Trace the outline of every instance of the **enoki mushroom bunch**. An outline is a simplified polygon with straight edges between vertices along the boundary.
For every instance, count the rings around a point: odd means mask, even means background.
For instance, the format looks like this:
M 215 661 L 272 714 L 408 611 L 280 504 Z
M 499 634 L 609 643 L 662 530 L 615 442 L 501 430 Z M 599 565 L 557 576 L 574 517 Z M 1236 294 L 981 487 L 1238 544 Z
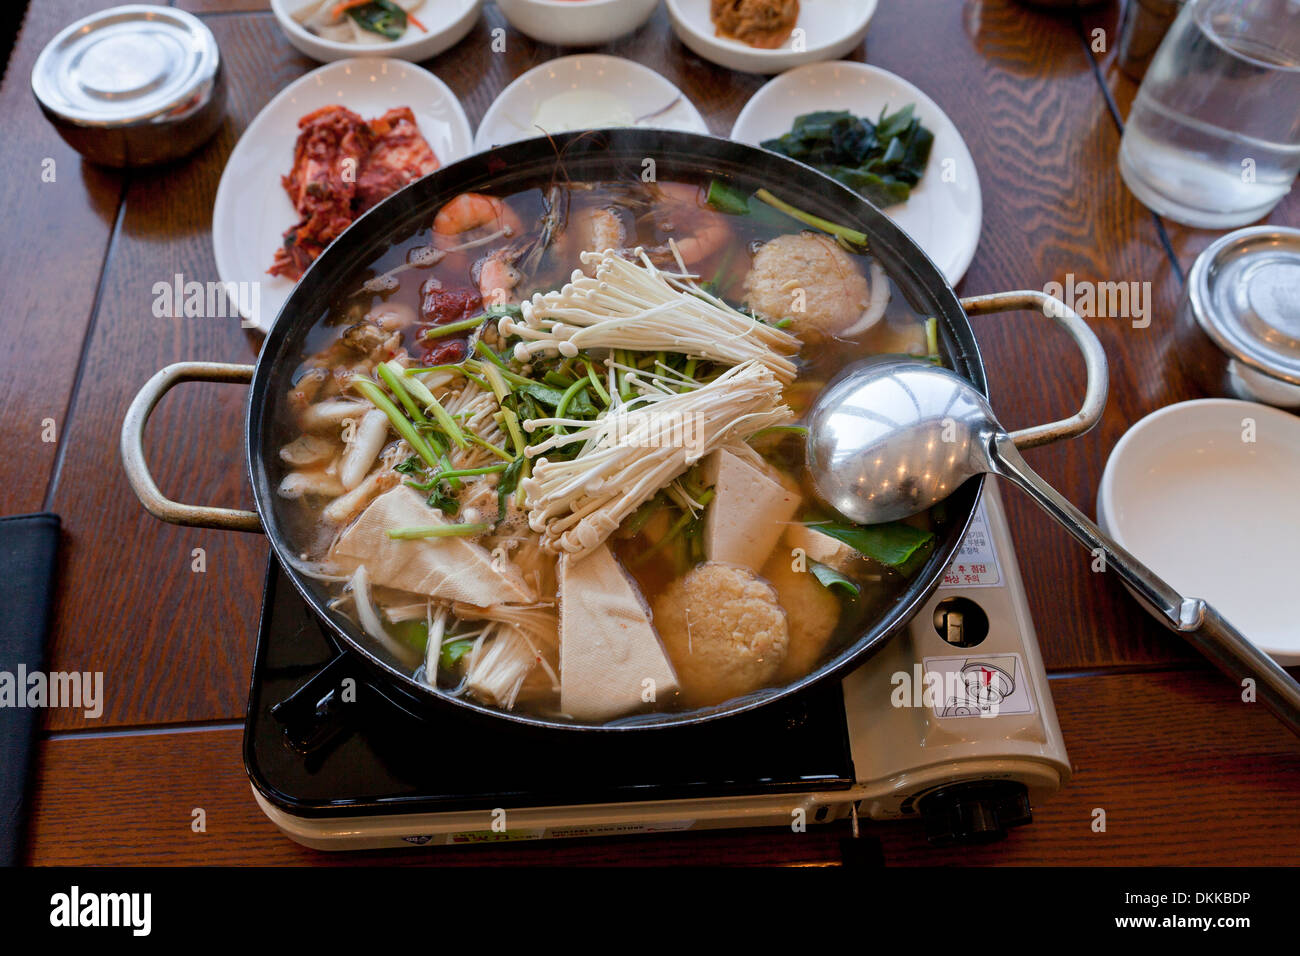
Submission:
M 556 668 L 558 664 L 558 617 L 554 605 L 497 605 L 486 609 L 456 601 L 452 611 L 458 619 L 488 621 L 499 626 L 485 631 L 476 643 L 467 670 L 467 684 L 511 710 L 534 667 L 541 667 L 553 692 L 560 692 L 560 683 Z
M 444 406 L 449 414 L 459 419 L 462 429 L 475 435 L 487 443 L 500 446 L 505 437 L 493 416 L 499 412 L 499 406 L 492 392 L 484 390 L 469 380 L 460 391 L 444 399 Z M 453 447 L 450 452 L 451 466 L 456 469 L 469 469 L 481 466 L 493 458 L 491 453 L 478 442 L 465 448 Z
M 674 352 L 733 366 L 758 360 L 786 385 L 796 377 L 796 367 L 787 356 L 796 353 L 801 344 L 794 335 L 754 319 L 700 288 L 688 274 L 668 274 L 657 269 L 640 249 L 641 266 L 628 261 L 613 251 L 582 254 L 583 264 L 598 263 L 594 278 L 575 271 L 571 282 L 558 291 L 535 295 L 521 306 L 522 323 L 504 317 L 497 326 L 502 336 L 519 336 L 513 356 L 523 363 L 536 354 L 558 353 L 570 358 L 582 350 L 602 348 Z
M 687 392 L 651 388 L 631 403 L 618 406 L 592 422 L 562 419 L 529 421 L 530 429 L 554 425 L 579 426 L 575 432 L 553 436 L 527 449 L 530 457 L 552 448 L 582 443 L 578 454 L 570 461 L 536 460 L 531 476 L 520 481 L 528 502 L 528 522 L 548 550 L 580 557 L 601 544 L 629 514 L 714 449 L 768 427 L 787 423 L 795 416 L 781 401 L 781 382 L 762 362 L 753 360 L 730 369 L 712 382 Z

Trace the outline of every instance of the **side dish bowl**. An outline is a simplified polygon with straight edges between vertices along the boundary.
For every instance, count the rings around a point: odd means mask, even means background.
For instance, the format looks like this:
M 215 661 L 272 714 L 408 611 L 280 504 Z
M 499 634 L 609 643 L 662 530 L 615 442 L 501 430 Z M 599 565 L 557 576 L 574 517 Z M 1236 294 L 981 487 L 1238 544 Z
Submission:
M 635 31 L 648 21 L 658 4 L 658 0 L 498 0 L 497 5 L 511 26 L 535 40 L 562 46 L 591 46 L 610 42 Z
M 859 45 L 865 36 L 877 6 L 877 0 L 802 0 L 793 35 L 779 47 L 768 49 L 751 46 L 737 40 L 718 36 L 712 19 L 710 0 L 666 0 L 667 9 L 677 37 L 695 54 L 729 69 L 760 74 L 775 74 L 805 64 L 842 58 Z
M 306 0 L 271 0 L 271 9 L 290 44 L 305 55 L 322 63 L 362 56 L 392 57 L 412 61 L 420 61 L 436 56 L 461 41 L 479 19 L 483 0 L 442 0 L 429 6 L 428 12 L 421 11 L 421 20 L 428 32 L 412 30 L 398 40 L 368 45 L 330 40 L 312 33 L 297 22 L 290 13 Z

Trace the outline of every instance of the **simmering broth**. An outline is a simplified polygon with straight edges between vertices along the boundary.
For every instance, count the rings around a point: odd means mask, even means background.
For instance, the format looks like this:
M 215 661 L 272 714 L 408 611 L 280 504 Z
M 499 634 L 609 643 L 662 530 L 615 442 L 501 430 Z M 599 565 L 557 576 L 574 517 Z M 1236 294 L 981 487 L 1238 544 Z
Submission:
M 822 510 L 804 473 L 799 419 L 825 384 L 852 361 L 886 352 L 938 357 L 933 324 L 912 309 L 850 230 L 819 222 L 729 182 L 633 182 L 548 183 L 508 195 L 462 194 L 357 272 L 310 335 L 279 417 L 285 433 L 279 491 L 289 536 L 306 572 L 320 579 L 385 656 L 429 686 L 507 710 L 590 723 L 713 705 L 797 680 L 841 649 L 890 607 L 932 548 L 934 516 L 876 530 L 856 528 Z

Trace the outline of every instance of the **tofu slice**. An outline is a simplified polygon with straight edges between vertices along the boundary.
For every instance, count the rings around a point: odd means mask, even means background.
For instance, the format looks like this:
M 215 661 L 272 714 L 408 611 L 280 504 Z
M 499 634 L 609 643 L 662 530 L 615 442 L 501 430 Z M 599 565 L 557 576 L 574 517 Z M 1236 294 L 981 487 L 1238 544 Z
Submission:
M 372 584 L 484 607 L 504 603 L 531 603 L 537 599 L 515 565 L 507 561 L 502 572 L 493 567 L 490 551 L 472 541 L 458 537 L 399 540 L 388 538 L 387 530 L 402 527 L 418 527 L 450 523 L 441 513 L 427 506 L 422 495 L 402 484 L 379 496 L 339 538 L 330 554 L 365 564 Z
M 830 567 L 845 573 L 860 554 L 848 545 L 819 531 L 801 524 L 790 524 L 785 533 L 785 546 L 792 551 L 796 548 L 802 549 L 807 559 Z
M 577 561 L 565 554 L 559 562 L 560 654 L 561 711 L 577 719 L 602 721 L 643 708 L 644 680 L 652 680 L 656 699 L 664 700 L 678 690 L 678 681 L 652 623 L 650 613 L 638 589 L 605 543 Z
M 704 526 L 705 548 L 709 560 L 734 564 L 756 572 L 762 568 L 799 506 L 802 497 L 724 447 L 711 455 L 705 466 L 703 479 L 714 487 L 715 497 L 707 507 Z

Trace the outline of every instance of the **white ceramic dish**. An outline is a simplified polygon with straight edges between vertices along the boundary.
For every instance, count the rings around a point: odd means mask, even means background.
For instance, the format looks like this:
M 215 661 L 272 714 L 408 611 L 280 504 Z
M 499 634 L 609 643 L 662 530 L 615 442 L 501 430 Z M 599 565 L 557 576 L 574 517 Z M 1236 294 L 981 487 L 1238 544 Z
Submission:
M 1300 631 L 1290 599 L 1300 578 L 1300 553 L 1294 548 L 1300 525 L 1300 418 L 1266 405 L 1229 399 L 1204 399 L 1170 405 L 1140 420 L 1119 440 L 1108 461 L 1098 490 L 1098 524 L 1184 596 L 1206 599 L 1256 645 L 1284 666 L 1300 664 Z
M 744 72 L 774 74 L 805 64 L 843 57 L 859 45 L 866 33 L 877 6 L 877 0 L 801 0 L 799 16 L 793 34 L 780 48 L 760 49 L 735 40 L 718 37 L 710 15 L 711 0 L 666 0 L 671 22 L 679 39 L 697 55 L 727 68 Z
M 547 0 L 497 0 L 497 5 L 511 26 L 537 41 L 562 46 L 586 46 L 607 43 L 635 31 L 648 21 L 658 4 L 658 0 Z
M 272 11 L 291 45 L 307 56 L 322 62 L 361 57 L 383 57 L 418 61 L 430 58 L 453 46 L 466 36 L 479 17 L 483 0 L 432 0 L 415 13 L 429 32 L 421 32 L 412 25 L 400 40 L 369 45 L 328 40 L 311 33 L 294 20 L 289 11 L 300 8 L 306 0 L 271 0 Z
M 626 59 L 600 54 L 581 54 L 552 60 L 523 74 L 503 90 L 484 115 L 474 139 L 475 151 L 543 135 L 536 122 L 539 106 L 558 97 L 584 90 L 609 102 L 617 101 L 625 119 L 639 122 L 605 122 L 595 119 L 588 125 L 634 125 L 702 133 L 710 131 L 696 108 L 677 87 L 650 68 Z M 559 132 L 564 130 L 549 129 L 545 132 Z
M 267 332 L 294 285 L 292 279 L 266 274 L 285 231 L 298 217 L 279 180 L 291 169 L 299 117 L 323 106 L 338 103 L 371 120 L 393 107 L 410 106 L 424 136 L 444 167 L 471 153 L 471 127 L 459 102 L 447 86 L 426 70 L 402 60 L 368 58 L 334 62 L 310 72 L 282 90 L 248 126 L 229 157 L 217 190 L 212 221 L 213 244 L 218 274 L 223 282 L 252 283 L 255 299 L 243 316 Z
M 926 94 L 899 76 L 865 63 L 839 61 L 796 68 L 767 83 L 751 98 L 738 117 L 730 135 L 735 140 L 755 145 L 788 132 L 797 116 L 820 110 L 846 110 L 874 122 L 886 107 L 890 112 L 915 103 L 915 114 L 935 136 L 927 171 L 907 202 L 890 207 L 884 211 L 918 243 L 954 286 L 963 276 L 975 253 L 982 225 L 982 200 L 977 168 L 956 126 Z

